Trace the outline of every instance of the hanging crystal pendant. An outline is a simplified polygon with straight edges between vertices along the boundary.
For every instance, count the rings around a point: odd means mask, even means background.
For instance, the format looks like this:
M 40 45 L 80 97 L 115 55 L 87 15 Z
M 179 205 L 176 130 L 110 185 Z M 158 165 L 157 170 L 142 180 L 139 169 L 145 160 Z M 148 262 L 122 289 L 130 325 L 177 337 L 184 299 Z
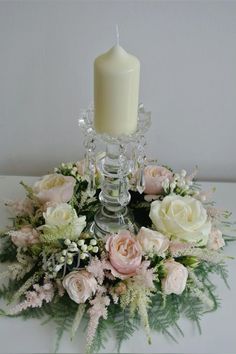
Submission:
M 139 193 L 142 194 L 144 192 L 145 188 L 145 181 L 144 172 L 144 168 L 140 168 L 138 172 L 138 175 L 136 187 Z

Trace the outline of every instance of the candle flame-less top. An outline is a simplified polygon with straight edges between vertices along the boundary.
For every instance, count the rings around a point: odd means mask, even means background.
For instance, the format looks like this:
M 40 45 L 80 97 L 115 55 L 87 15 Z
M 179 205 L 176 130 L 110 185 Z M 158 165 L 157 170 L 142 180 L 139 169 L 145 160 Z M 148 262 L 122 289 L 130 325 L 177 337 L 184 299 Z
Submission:
M 111 136 L 127 135 L 135 132 L 137 128 L 137 121 L 139 94 L 140 61 L 136 57 L 127 53 L 120 45 L 116 45 L 107 52 L 96 58 L 94 65 L 94 99 L 95 113 L 94 120 L 95 128 L 98 133 L 105 133 Z

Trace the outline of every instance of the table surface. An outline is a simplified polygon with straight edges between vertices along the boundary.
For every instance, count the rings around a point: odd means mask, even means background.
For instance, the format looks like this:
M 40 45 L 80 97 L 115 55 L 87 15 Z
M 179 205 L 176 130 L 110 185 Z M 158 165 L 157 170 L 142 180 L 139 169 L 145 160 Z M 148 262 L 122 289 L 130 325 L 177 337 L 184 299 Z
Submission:
M 203 353 L 228 354 L 236 352 L 235 318 L 236 318 L 236 284 L 234 272 L 236 268 L 235 260 L 228 260 L 230 290 L 226 288 L 222 280 L 218 278 L 215 280 L 218 286 L 218 293 L 222 301 L 220 309 L 213 313 L 206 314 L 201 321 L 202 335 L 199 334 L 195 326 L 190 322 L 185 319 L 181 319 L 179 323 L 185 335 L 183 338 L 176 333 L 177 343 L 171 341 L 163 335 L 159 333 L 152 333 L 152 345 L 147 344 L 145 335 L 142 330 L 137 331 L 132 338 L 124 342 L 121 348 L 121 353 L 193 353 L 198 354 Z M 42 326 L 38 320 L 33 320 L 23 321 L 19 318 L 15 319 L 0 317 L 0 353 L 48 353 L 53 352 L 55 335 L 55 329 L 52 323 Z M 11 199 L 19 199 L 24 196 L 24 192 L 19 183 L 22 180 L 30 184 L 36 180 L 36 177 L 9 176 L 0 176 L 0 229 L 3 229 L 9 222 L 8 218 L 9 214 L 4 206 L 4 201 Z M 232 211 L 234 220 L 236 220 L 236 183 L 203 182 L 202 186 L 204 190 L 209 190 L 212 186 L 216 188 L 214 199 L 218 207 Z M 82 333 L 82 327 L 72 342 L 66 332 L 63 337 L 60 346 L 59 353 L 83 353 L 85 346 L 85 334 Z M 103 353 L 116 353 L 115 340 L 110 336 Z M 232 256 L 236 256 L 236 241 L 225 248 L 225 254 Z M 2 301 L 0 306 L 4 306 Z

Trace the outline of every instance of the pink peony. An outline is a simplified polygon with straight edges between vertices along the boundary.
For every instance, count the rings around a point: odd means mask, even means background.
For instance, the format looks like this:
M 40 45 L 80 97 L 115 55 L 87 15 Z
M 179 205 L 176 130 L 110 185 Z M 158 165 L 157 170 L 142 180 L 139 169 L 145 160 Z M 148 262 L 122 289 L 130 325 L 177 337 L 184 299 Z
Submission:
M 146 167 L 145 167 L 144 171 L 145 183 L 145 188 L 144 193 L 150 195 L 154 195 L 161 194 L 163 191 L 162 182 L 167 179 L 171 180 L 173 176 L 173 173 L 169 170 L 162 166 L 158 166 L 150 165 Z
M 47 175 L 40 180 L 34 184 L 33 190 L 37 198 L 43 203 L 49 202 L 62 203 L 66 203 L 70 201 L 73 195 L 74 187 L 77 181 L 71 176 L 65 176 L 61 174 L 55 174 Z
M 28 225 L 23 227 L 19 230 L 15 231 L 10 231 L 9 234 L 11 237 L 12 242 L 18 247 L 26 247 L 39 242 L 39 234 L 37 230 L 32 228 L 32 226 L 30 225 Z
M 122 279 L 135 275 L 141 263 L 142 257 L 142 250 L 140 244 L 136 240 L 134 236 L 132 236 L 130 232 L 126 230 L 118 232 L 120 233 L 112 235 L 107 239 L 106 245 L 106 249 L 109 253 L 110 269 L 113 275 Z
M 84 270 L 80 270 L 76 271 L 73 271 L 68 274 L 63 280 L 63 286 L 66 290 L 70 298 L 75 302 L 79 304 L 81 303 L 85 303 L 87 299 L 88 299 L 93 295 L 94 295 L 97 289 L 97 282 L 96 280 L 88 271 Z

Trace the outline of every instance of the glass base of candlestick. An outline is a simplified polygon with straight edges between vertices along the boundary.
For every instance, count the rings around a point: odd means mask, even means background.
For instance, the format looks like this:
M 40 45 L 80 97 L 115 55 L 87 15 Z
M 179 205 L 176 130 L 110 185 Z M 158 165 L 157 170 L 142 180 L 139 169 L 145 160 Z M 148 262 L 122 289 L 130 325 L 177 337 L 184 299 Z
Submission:
M 134 233 L 137 231 L 135 226 L 134 228 L 134 219 L 131 213 L 127 207 L 123 208 L 118 214 L 112 212 L 108 210 L 103 206 L 102 206 L 95 216 L 94 220 L 95 224 L 94 230 L 96 235 L 99 236 L 103 236 L 107 234 L 113 234 L 123 229 L 127 229 Z

